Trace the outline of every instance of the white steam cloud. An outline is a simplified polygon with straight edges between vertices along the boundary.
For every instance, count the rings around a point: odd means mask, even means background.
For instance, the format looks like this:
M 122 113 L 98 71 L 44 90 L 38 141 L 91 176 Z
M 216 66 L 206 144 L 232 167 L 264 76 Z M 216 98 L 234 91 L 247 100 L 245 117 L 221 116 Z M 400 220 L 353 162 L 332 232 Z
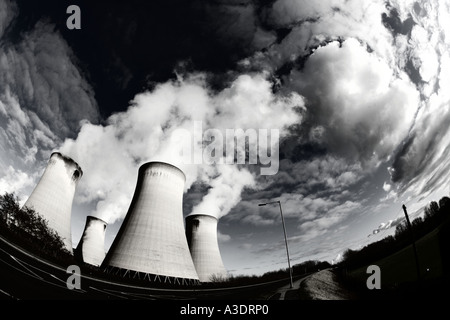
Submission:
M 193 209 L 197 212 L 206 212 L 221 217 L 227 214 L 239 201 L 243 188 L 255 186 L 255 174 L 250 166 L 222 164 L 203 164 L 184 163 L 183 155 L 188 145 L 193 153 L 192 158 L 201 156 L 202 148 L 193 147 L 203 144 L 204 137 L 195 136 L 193 129 L 196 122 L 201 121 L 204 131 L 213 128 L 225 133 L 226 129 L 278 129 L 281 137 L 286 134 L 288 126 L 300 122 L 300 116 L 296 109 L 303 108 L 303 99 L 294 93 L 287 97 L 278 96 L 272 93 L 271 84 L 263 74 L 241 75 L 229 87 L 215 95 L 208 88 L 204 77 L 200 74 L 195 74 L 184 79 L 180 78 L 176 81 L 170 81 L 160 85 L 151 91 L 138 94 L 127 111 L 115 114 L 108 118 L 105 125 L 94 125 L 88 122 L 84 123 L 76 139 L 67 139 L 61 147 L 60 151 L 76 160 L 85 172 L 79 184 L 77 200 L 84 203 L 97 202 L 96 209 L 93 214 L 110 223 L 123 218 L 126 213 L 134 191 L 138 168 L 142 163 L 150 161 L 163 161 L 176 165 L 185 172 L 187 178 L 185 189 L 188 190 L 194 182 L 199 181 L 211 187 L 202 202 Z M 193 133 L 187 137 L 179 137 L 180 128 Z M 262 148 L 265 141 L 258 141 L 258 147 Z

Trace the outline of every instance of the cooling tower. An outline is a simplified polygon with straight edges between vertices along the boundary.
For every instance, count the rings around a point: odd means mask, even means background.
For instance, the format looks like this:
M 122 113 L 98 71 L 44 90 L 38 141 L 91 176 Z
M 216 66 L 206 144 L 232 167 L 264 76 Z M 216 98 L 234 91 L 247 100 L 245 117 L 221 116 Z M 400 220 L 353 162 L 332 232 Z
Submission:
M 24 205 L 35 210 L 38 213 L 47 221 L 50 228 L 56 231 L 63 240 L 67 248 L 72 254 L 71 223 L 71 218 L 72 204 L 77 184 L 83 173 L 79 165 L 73 160 L 57 152 L 52 153 L 47 166 L 40 180 Z
M 176 167 L 162 162 L 149 162 L 139 168 L 137 184 L 130 207 L 119 231 L 102 265 L 109 270 L 117 268 L 141 272 L 147 275 L 154 275 L 194 280 L 199 281 L 190 253 L 185 234 L 182 210 L 182 206 L 185 178 L 184 173 Z
M 192 214 L 187 216 L 186 217 L 186 235 L 192 258 L 200 281 L 203 282 L 209 282 L 215 279 L 224 279 L 228 277 L 227 272 L 223 264 L 218 244 L 217 233 L 218 218 L 207 214 Z
M 91 216 L 87 216 L 85 228 L 82 236 L 76 250 L 76 255 L 82 262 L 90 264 L 96 266 L 100 266 L 104 259 L 106 254 L 104 249 L 105 241 L 105 231 L 107 226 L 106 222 L 98 218 Z

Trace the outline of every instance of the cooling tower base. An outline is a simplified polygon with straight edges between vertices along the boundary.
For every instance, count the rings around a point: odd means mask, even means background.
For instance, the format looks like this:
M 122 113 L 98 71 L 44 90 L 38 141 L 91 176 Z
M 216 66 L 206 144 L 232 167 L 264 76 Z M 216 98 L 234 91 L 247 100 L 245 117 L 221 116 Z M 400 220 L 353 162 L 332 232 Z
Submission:
M 194 286 L 202 284 L 198 279 L 190 279 L 168 276 L 141 272 L 112 266 L 109 266 L 104 269 L 104 272 L 108 274 L 113 276 L 118 277 L 125 279 L 129 279 L 146 281 L 158 283 L 162 284 L 179 285 Z

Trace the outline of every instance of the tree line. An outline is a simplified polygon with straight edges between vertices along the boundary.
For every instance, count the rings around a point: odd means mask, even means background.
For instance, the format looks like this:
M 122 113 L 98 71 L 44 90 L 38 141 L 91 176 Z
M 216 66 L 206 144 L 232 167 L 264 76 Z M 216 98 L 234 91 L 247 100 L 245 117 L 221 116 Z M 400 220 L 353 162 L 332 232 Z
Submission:
M 58 233 L 48 226 L 48 222 L 38 213 L 34 209 L 26 207 L 21 208 L 17 197 L 12 193 L 6 193 L 0 196 L 0 235 L 12 243 L 26 249 L 26 251 L 34 253 L 43 258 L 56 262 L 61 262 L 70 258 L 71 254 L 66 248 L 63 240 Z
M 285 279 L 289 277 L 289 271 L 286 267 L 278 270 L 269 271 L 261 275 L 231 275 L 227 278 L 218 278 L 212 279 L 212 282 L 203 284 L 202 286 L 211 286 L 228 287 L 239 286 L 256 284 L 280 280 Z M 293 277 L 301 276 L 321 270 L 326 269 L 331 267 L 330 263 L 326 261 L 308 260 L 292 266 L 292 273 Z
M 450 197 L 443 197 L 438 202 L 434 201 L 430 202 L 424 209 L 424 216 L 415 218 L 411 223 L 411 230 L 409 230 L 406 220 L 396 226 L 395 233 L 380 240 L 372 243 L 359 250 L 354 250 L 348 249 L 344 252 L 342 261 L 338 265 L 348 268 L 355 268 L 367 265 L 373 262 L 396 252 L 411 244 L 413 239 L 416 240 L 424 236 L 445 222 L 450 221 Z

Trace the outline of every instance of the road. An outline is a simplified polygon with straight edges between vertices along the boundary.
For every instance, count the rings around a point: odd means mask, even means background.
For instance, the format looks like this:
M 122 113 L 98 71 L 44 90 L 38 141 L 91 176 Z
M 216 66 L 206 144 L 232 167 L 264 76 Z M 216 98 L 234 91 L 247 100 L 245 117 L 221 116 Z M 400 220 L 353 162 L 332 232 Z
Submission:
M 0 299 L 23 300 L 56 300 L 155 300 L 245 300 L 264 299 L 288 281 L 280 280 L 266 283 L 226 288 L 207 289 L 199 287 L 190 287 L 178 289 L 153 288 L 144 284 L 141 286 L 115 282 L 84 274 L 80 278 L 81 288 L 69 290 L 67 286 L 67 281 L 71 274 L 67 273 L 66 269 L 49 263 L 17 247 L 0 237 Z M 280 294 L 284 298 L 289 298 L 294 290 L 284 290 L 283 287 Z M 302 279 L 295 281 L 296 285 L 300 283 Z
M 185 299 L 188 293 L 192 294 L 192 290 L 188 291 L 184 290 L 159 289 L 155 289 L 143 286 L 135 286 L 109 281 L 83 274 L 80 275 L 80 289 L 75 288 L 71 290 L 67 288 L 67 280 L 73 274 L 67 273 L 66 269 L 47 262 L 13 245 L 4 239 L 0 237 L 0 298 L 6 299 L 31 300 L 39 299 L 88 300 L 97 299 L 108 300 L 112 299 L 116 300 L 120 299 L 143 300 L 172 299 Z
M 274 294 L 270 296 L 268 300 L 300 300 L 300 287 L 302 282 L 311 276 L 312 275 L 307 275 L 295 281 L 293 281 L 293 286 L 291 289 L 290 283 L 287 284 L 277 290 Z

